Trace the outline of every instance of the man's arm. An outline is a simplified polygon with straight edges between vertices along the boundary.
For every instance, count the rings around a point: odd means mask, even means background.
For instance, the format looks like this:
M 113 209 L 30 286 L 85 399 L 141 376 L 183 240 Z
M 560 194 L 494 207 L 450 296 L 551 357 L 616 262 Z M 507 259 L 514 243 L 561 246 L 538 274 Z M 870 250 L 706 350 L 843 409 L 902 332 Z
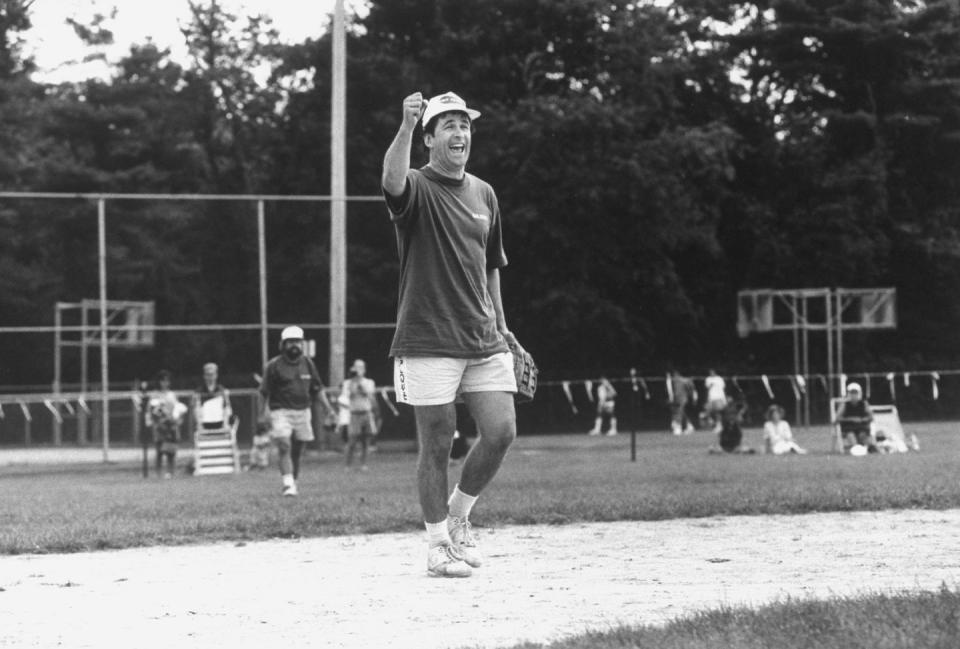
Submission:
M 502 300 L 500 285 L 500 276 L 498 268 L 487 269 L 487 290 L 494 308 L 496 319 L 497 330 L 508 339 L 514 335 L 509 330 L 506 323 Z
M 268 408 L 270 392 L 269 387 L 271 379 L 270 374 L 272 368 L 269 363 L 264 368 L 259 392 L 260 400 L 260 405 L 258 419 L 263 420 L 267 419 L 269 412 L 269 406 Z
M 405 98 L 403 102 L 402 122 L 396 135 L 385 155 L 383 166 L 382 185 L 384 190 L 391 196 L 399 197 L 403 195 L 406 185 L 406 179 L 410 166 L 410 158 L 413 134 L 417 123 L 423 113 L 424 103 L 421 93 L 417 92 Z

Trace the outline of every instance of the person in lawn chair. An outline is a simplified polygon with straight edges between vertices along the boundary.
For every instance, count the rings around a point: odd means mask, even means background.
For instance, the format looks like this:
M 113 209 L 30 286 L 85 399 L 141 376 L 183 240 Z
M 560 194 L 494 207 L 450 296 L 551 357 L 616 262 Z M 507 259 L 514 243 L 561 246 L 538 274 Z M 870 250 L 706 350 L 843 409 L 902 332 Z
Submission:
M 870 453 L 877 453 L 878 449 L 871 435 L 871 424 L 873 417 L 869 403 L 864 399 L 861 386 L 856 381 L 847 385 L 847 397 L 838 410 L 835 421 L 839 425 L 845 453 L 859 454 L 859 449 L 864 448 Z
M 192 403 L 196 426 L 205 430 L 220 430 L 231 425 L 233 415 L 229 392 L 219 381 L 218 367 L 216 363 L 210 362 L 203 365 L 203 382 L 196 390 L 193 396 Z

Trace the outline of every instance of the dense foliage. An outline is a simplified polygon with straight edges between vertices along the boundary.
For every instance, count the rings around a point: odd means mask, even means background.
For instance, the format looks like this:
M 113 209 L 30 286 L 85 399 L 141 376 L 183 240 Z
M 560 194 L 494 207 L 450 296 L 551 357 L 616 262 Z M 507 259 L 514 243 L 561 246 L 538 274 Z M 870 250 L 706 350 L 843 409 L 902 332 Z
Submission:
M 510 267 L 504 272 L 504 295 L 511 325 L 552 377 L 682 365 L 695 371 L 711 365 L 732 372 L 788 370 L 793 364 L 787 337 L 737 339 L 734 295 L 747 287 L 890 286 L 898 288 L 900 325 L 896 334 L 850 335 L 847 365 L 862 369 L 956 365 L 960 351 L 960 202 L 960 8 L 952 1 L 781 0 L 737 3 L 682 0 L 670 4 L 616 0 L 393 0 L 369 2 L 367 15 L 353 20 L 348 46 L 348 191 L 360 195 L 378 194 L 381 157 L 398 124 L 400 101 L 410 91 L 457 91 L 481 109 L 470 168 L 497 188 L 503 210 Z M 29 0 L 0 0 L 0 142 L 0 185 L 5 191 L 326 194 L 329 175 L 330 37 L 281 45 L 267 18 L 232 16 L 213 2 L 192 1 L 193 20 L 182 30 L 192 58 L 182 65 L 150 42 L 132 48 L 109 79 L 51 86 L 35 81 L 18 45 L 29 26 Z M 257 312 L 255 220 L 250 209 L 232 203 L 143 202 L 118 205 L 109 232 L 110 297 L 156 300 L 160 322 L 252 322 Z M 0 325 L 50 324 L 54 301 L 96 297 L 96 236 L 90 204 L 4 200 L 0 209 Z M 275 206 L 270 227 L 270 317 L 276 321 L 325 321 L 327 250 L 324 215 Z M 351 204 L 349 321 L 382 322 L 392 320 L 397 276 L 393 234 L 378 205 Z M 182 337 L 151 352 L 147 361 L 194 373 L 198 351 L 218 357 L 229 372 L 253 372 L 259 361 L 256 343 L 208 333 Z M 50 340 L 9 335 L 0 340 L 0 384 L 44 383 L 50 379 Z M 388 342 L 381 336 L 353 335 L 348 354 L 382 359 Z M 92 46 L 105 35 L 93 26 L 76 29 Z

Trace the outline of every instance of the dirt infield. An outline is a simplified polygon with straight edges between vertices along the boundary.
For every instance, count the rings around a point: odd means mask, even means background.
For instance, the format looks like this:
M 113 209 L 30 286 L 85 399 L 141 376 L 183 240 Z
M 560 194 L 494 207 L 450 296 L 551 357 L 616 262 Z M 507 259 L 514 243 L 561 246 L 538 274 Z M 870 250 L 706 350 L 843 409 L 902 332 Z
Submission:
M 413 533 L 183 547 L 166 547 L 65 555 L 27 555 L 0 558 L 0 646 L 29 647 L 247 648 L 276 646 L 423 649 L 472 646 L 499 647 L 523 640 L 544 641 L 624 623 L 659 623 L 689 612 L 729 604 L 757 604 L 789 596 L 837 596 L 866 592 L 929 589 L 960 584 L 960 556 L 956 552 L 960 510 L 691 519 L 656 522 L 623 522 L 558 526 L 524 526 L 479 530 L 488 561 L 471 579 L 451 580 L 426 577 L 423 538 Z

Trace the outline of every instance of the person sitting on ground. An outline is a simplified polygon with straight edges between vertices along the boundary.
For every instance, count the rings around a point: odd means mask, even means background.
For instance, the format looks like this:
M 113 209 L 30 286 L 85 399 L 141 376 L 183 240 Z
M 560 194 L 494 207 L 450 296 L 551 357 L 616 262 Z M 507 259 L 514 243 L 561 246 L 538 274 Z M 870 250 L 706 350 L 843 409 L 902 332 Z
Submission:
M 718 441 L 716 445 L 710 447 L 709 452 L 714 453 L 747 454 L 754 454 L 755 450 L 743 444 L 743 435 L 741 424 L 747 408 L 746 403 L 730 400 L 721 413 L 721 428 L 718 434 Z
M 863 397 L 861 385 L 854 382 L 847 385 L 847 397 L 841 405 L 836 417 L 836 421 L 840 428 L 845 453 L 850 453 L 854 447 L 865 447 L 868 452 L 873 453 L 879 452 L 871 436 L 871 424 L 873 417 L 869 403 Z
M 777 404 L 773 404 L 767 409 L 763 435 L 765 452 L 770 454 L 779 455 L 790 453 L 807 454 L 806 450 L 800 447 L 794 440 L 790 425 L 784 418 L 784 409 Z

